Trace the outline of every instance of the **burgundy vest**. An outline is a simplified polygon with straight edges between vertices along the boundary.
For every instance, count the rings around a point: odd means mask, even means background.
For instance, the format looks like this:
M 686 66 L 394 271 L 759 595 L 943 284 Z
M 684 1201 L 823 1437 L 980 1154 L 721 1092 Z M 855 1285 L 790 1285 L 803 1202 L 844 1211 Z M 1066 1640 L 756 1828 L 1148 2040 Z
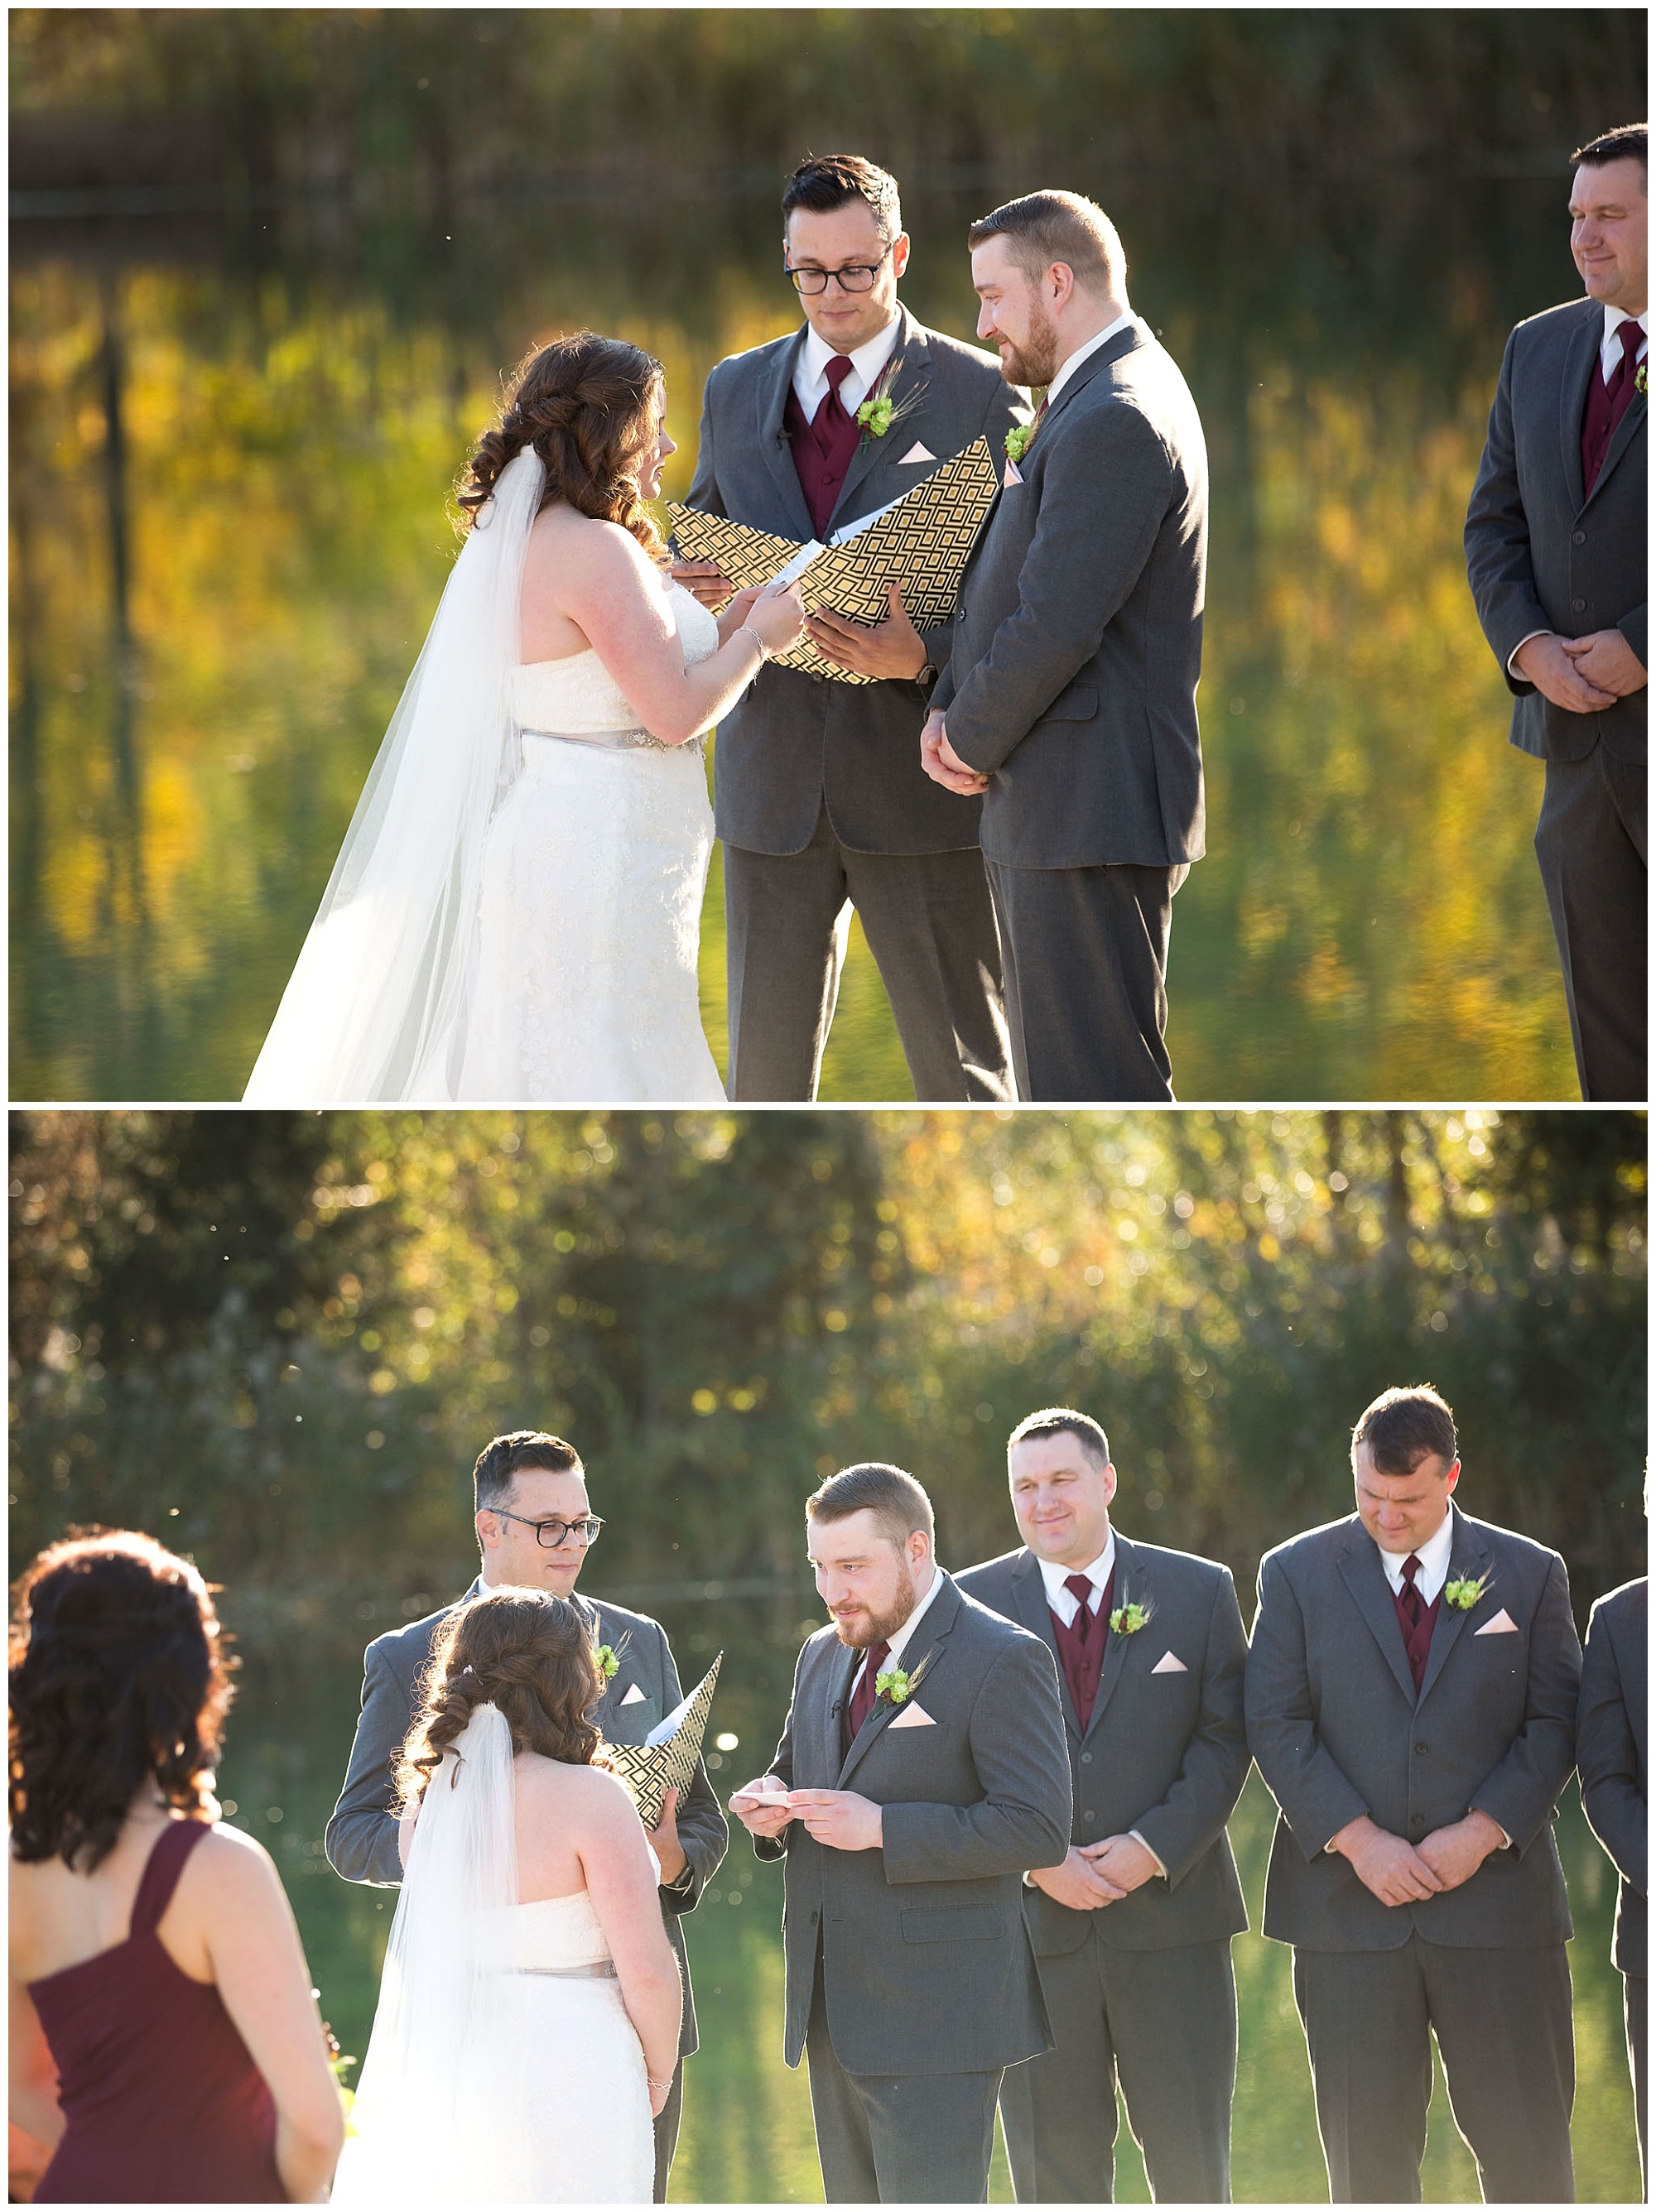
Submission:
M 1113 1606 L 1114 1569 L 1099 1598 L 1096 1613 L 1091 1618 L 1085 1642 L 1074 1626 L 1064 1624 L 1055 1610 L 1050 1610 L 1061 1661 L 1083 1735 L 1089 1727 L 1099 1685 L 1108 1634 L 1109 1616 Z
M 1420 1691 L 1427 1665 L 1435 1623 L 1440 1608 L 1443 1593 L 1441 1588 L 1437 1596 L 1423 1609 L 1418 1625 L 1411 1630 L 1401 1592 L 1391 1593 L 1417 1696 Z
M 1635 368 L 1632 356 L 1625 349 L 1608 386 L 1598 365 L 1589 379 L 1581 440 L 1584 498 L 1592 495 L 1614 433 L 1630 404 L 1635 391 Z M 1618 339 L 1623 331 L 1638 332 L 1637 322 L 1630 319 L 1617 326 Z M 1643 339 L 1635 337 L 1633 354 Z
M 818 409 L 816 422 L 807 422 L 797 395 L 789 386 L 784 420 L 800 485 L 818 538 L 824 539 L 863 429 L 831 394 Z

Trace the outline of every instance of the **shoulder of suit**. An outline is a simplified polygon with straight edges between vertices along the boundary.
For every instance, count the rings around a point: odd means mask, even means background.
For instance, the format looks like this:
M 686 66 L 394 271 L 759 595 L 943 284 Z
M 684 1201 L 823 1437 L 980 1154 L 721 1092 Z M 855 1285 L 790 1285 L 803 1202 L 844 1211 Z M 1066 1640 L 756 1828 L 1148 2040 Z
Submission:
M 1646 1612 L 1647 1604 L 1647 1577 L 1641 1577 L 1626 1583 L 1596 1600 L 1590 1612 L 1590 1621 L 1603 1613 L 1607 1622 L 1617 1623 Z
M 955 1632 L 964 1632 L 968 1641 L 983 1638 L 994 1643 L 1020 1643 L 1032 1645 L 1044 1653 L 1047 1648 L 1041 1638 L 995 1608 L 961 1588 L 956 1580 L 956 1589 L 962 1607 L 955 1624 Z
M 450 1604 L 399 1628 L 388 1631 L 370 1642 L 364 1654 L 364 1662 L 376 1658 L 396 1671 L 421 1663 L 428 1655 L 441 1625 L 456 1607 Z
M 1340 1549 L 1354 1531 L 1365 1534 L 1355 1513 L 1304 1531 L 1267 1550 L 1261 1559 L 1262 1569 L 1271 1562 L 1288 1567 L 1322 1553 Z
M 608 1616 L 627 1632 L 652 1631 L 665 1638 L 665 1632 L 653 1617 L 631 1610 L 607 1600 L 591 1598 L 588 1601 L 601 1616 Z
M 1493 1549 L 1513 1554 L 1534 1566 L 1549 1568 L 1555 1564 L 1564 1565 L 1561 1556 L 1555 1548 L 1498 1524 L 1485 1522 L 1461 1511 L 1459 1516 L 1465 1528 Z
M 932 359 L 983 383 L 1003 381 L 998 356 L 982 348 L 916 322 L 915 335 L 923 341 Z
M 709 374 L 709 386 L 715 379 L 722 380 L 745 369 L 762 368 L 774 363 L 782 354 L 794 346 L 800 334 L 797 328 L 780 337 L 721 359 Z
M 1118 1543 L 1125 1542 L 1129 1547 L 1135 1561 L 1172 1573 L 1188 1573 L 1207 1583 L 1227 1576 L 1231 1570 L 1223 1563 L 1173 1547 L 1153 1545 L 1137 1538 L 1124 1538 L 1117 1531 Z
M 1514 326 L 1512 335 L 1513 341 L 1522 340 L 1526 343 L 1556 335 L 1571 335 L 1582 323 L 1596 319 L 1602 323 L 1604 310 L 1602 303 L 1585 296 L 1558 304 L 1521 320 Z
M 971 1595 L 977 1589 L 1007 1580 L 1022 1559 L 1029 1556 L 1024 1547 L 1019 1547 L 1002 1555 L 961 1571 L 953 1576 L 957 1587 L 965 1595 Z

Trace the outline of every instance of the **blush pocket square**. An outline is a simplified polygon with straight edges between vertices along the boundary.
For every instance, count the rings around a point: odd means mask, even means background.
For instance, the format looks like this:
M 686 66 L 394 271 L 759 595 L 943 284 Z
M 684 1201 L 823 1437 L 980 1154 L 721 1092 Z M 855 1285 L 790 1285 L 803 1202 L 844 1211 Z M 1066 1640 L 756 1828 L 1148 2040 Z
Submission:
M 629 1687 L 624 1696 L 620 1699 L 622 1707 L 645 1701 L 644 1694 L 639 1686 L 635 1683 Z
M 1024 482 L 1021 474 L 1014 462 L 1008 456 L 1004 465 L 1002 481 L 1003 487 L 1008 488 Z
M 1189 1668 L 1169 1650 L 1151 1670 L 1153 1674 L 1165 1674 L 1188 1672 Z
M 920 441 L 916 441 L 911 448 L 900 458 L 899 465 L 920 463 L 936 459 L 936 456 Z
M 937 1725 L 932 1717 L 915 1701 L 907 1702 L 890 1724 L 891 1730 L 906 1728 L 928 1727 Z
M 1518 1632 L 1517 1626 L 1504 1607 L 1495 1617 L 1474 1632 L 1478 1636 Z

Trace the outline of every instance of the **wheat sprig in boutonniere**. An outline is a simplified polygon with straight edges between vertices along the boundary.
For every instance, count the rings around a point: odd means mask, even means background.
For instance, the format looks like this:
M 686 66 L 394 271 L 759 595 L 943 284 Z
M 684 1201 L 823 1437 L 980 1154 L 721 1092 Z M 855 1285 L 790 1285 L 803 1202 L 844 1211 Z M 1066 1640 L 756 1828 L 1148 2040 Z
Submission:
M 863 429 L 857 450 L 860 454 L 867 450 L 872 440 L 883 439 L 893 425 L 911 412 L 920 396 L 918 390 L 910 392 L 901 402 L 894 401 L 891 395 L 899 364 L 894 356 L 855 411 L 855 418 Z
M 1137 1632 L 1148 1624 L 1154 1608 L 1150 1603 L 1129 1601 L 1111 1611 L 1109 1619 L 1111 1632 L 1123 1636 L 1129 1636 Z
M 933 1654 L 928 1652 L 911 1677 L 898 1666 L 880 1670 L 875 1677 L 876 1701 L 899 1705 L 914 1694 L 929 1666 Z
M 1446 1604 L 1456 1610 L 1465 1612 L 1473 1608 L 1482 1596 L 1489 1578 L 1487 1572 L 1483 1577 L 1475 1579 L 1469 1577 L 1452 1577 L 1444 1585 L 1443 1595 Z

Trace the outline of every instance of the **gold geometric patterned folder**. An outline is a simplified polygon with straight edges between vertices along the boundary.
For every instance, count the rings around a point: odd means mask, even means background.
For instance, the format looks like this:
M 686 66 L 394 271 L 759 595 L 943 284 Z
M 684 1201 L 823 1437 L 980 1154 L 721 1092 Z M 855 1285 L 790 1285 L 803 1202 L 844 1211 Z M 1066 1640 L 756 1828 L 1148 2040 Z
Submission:
M 653 1730 L 642 1747 L 606 1743 L 606 1750 L 612 1769 L 630 1790 L 644 1826 L 652 1831 L 660 1825 L 667 1790 L 678 1788 L 680 1805 L 696 1771 L 722 1656 L 720 1652 L 704 1677 L 686 1698 Z
M 823 607 L 871 628 L 889 617 L 888 587 L 899 586 L 909 617 L 917 626 L 945 621 L 953 611 L 966 562 L 1002 483 L 987 441 L 980 438 L 881 511 L 835 533 L 827 544 L 801 544 L 673 502 L 667 508 L 678 559 L 714 562 L 738 589 L 770 582 L 785 570 L 797 578 L 807 613 Z M 832 665 L 806 637 L 776 659 L 776 665 L 842 683 L 862 684 L 876 680 Z

